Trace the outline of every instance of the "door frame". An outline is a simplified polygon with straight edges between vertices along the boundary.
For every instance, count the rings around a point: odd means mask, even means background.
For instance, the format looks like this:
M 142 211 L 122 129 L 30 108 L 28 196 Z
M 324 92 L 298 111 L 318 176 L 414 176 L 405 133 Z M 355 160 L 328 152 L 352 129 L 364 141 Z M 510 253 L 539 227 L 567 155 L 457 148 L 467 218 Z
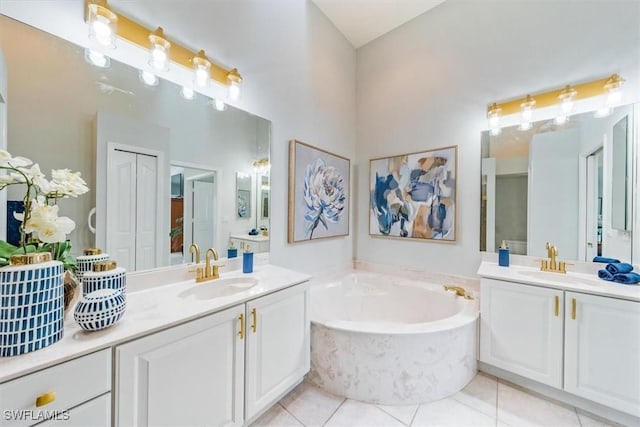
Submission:
M 199 169 L 204 171 L 204 173 L 190 178 L 190 180 L 207 175 L 215 174 L 214 187 L 216 198 L 219 198 L 221 189 L 220 187 L 221 177 L 221 169 L 213 166 L 202 164 L 174 160 L 170 160 L 170 166 L 173 166 L 192 169 Z M 220 234 L 221 226 L 221 212 L 220 203 L 216 200 L 213 211 L 214 217 L 214 246 L 220 252 L 221 248 L 226 247 L 220 243 L 222 243 Z M 184 255 L 188 256 L 188 249 L 187 242 L 185 238 L 187 229 L 183 230 Z
M 103 212 L 107 212 L 107 205 L 108 189 L 111 171 L 109 167 L 110 166 L 114 151 L 121 151 L 157 157 L 157 180 L 156 178 L 157 191 L 156 206 L 157 210 L 156 233 L 157 237 L 156 242 L 155 259 L 156 267 L 161 267 L 166 265 L 163 259 L 163 247 L 164 239 L 161 237 L 169 232 L 163 233 L 163 225 L 168 214 L 163 209 L 163 199 L 162 195 L 166 193 L 165 182 L 164 176 L 168 176 L 168 171 L 165 170 L 165 153 L 162 151 L 136 146 L 112 142 L 107 142 L 105 191 L 96 200 L 98 208 L 102 205 Z M 105 219 L 104 227 L 96 227 L 96 246 L 104 248 L 108 251 L 106 246 L 109 229 L 109 221 Z

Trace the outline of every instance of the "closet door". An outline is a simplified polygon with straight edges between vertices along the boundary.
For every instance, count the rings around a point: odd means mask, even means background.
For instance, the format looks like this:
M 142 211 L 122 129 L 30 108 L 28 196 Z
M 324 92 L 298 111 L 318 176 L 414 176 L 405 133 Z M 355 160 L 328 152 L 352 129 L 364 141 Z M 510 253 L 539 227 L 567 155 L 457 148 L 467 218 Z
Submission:
M 135 220 L 136 218 L 135 269 L 138 270 L 148 269 L 156 267 L 156 263 L 157 237 L 156 233 L 157 227 L 157 199 L 158 195 L 157 182 L 158 165 L 157 164 L 157 157 L 148 155 L 137 154 L 136 205 Z
M 107 197 L 107 221 L 108 226 L 106 251 L 110 254 L 111 258 L 117 261 L 118 265 L 130 271 L 136 269 L 136 215 L 137 173 L 137 154 L 119 150 L 114 150 L 109 157 Z

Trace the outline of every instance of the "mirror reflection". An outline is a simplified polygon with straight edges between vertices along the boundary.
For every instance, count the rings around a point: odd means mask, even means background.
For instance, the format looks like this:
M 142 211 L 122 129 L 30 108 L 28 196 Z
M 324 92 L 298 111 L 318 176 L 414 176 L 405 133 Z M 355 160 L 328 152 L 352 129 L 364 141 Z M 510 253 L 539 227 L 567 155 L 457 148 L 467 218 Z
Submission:
M 65 167 L 80 172 L 92 191 L 83 197 L 66 201 L 60 208 L 60 213 L 76 221 L 76 228 L 70 236 L 74 254 L 80 254 L 83 248 L 97 246 L 109 253 L 126 269 L 137 270 L 191 260 L 187 250 L 192 241 L 204 248 L 213 247 L 225 254 L 231 235 L 245 236 L 253 229 L 268 229 L 268 216 L 261 215 L 267 194 L 261 192 L 262 178 L 268 183 L 268 172 L 259 176 L 253 166 L 257 159 L 269 159 L 270 122 L 232 107 L 217 112 L 211 100 L 198 94 L 193 101 L 180 96 L 181 87 L 163 80 L 156 86 L 147 86 L 140 81 L 138 70 L 113 60 L 109 68 L 98 68 L 86 62 L 83 48 L 1 15 L 2 36 L 0 46 L 7 64 L 8 100 L 8 150 L 13 154 L 27 157 L 39 163 L 43 171 Z M 245 214 L 239 218 L 236 207 L 237 192 L 236 178 L 238 171 L 251 177 Z M 19 191 L 7 193 L 9 201 L 19 199 Z M 95 207 L 95 217 L 88 218 L 88 213 Z M 95 236 L 91 230 L 95 223 Z
M 515 127 L 504 128 L 501 134 L 494 136 L 484 131 L 482 135 L 480 251 L 496 252 L 504 239 L 512 254 L 546 257 L 545 243 L 549 241 L 558 246 L 562 259 L 591 261 L 597 255 L 632 261 L 632 151 L 634 105 L 620 106 L 606 117 L 595 118 L 593 113 L 576 114 L 564 125 L 556 125 L 553 119 L 535 122 L 530 130 L 522 131 Z

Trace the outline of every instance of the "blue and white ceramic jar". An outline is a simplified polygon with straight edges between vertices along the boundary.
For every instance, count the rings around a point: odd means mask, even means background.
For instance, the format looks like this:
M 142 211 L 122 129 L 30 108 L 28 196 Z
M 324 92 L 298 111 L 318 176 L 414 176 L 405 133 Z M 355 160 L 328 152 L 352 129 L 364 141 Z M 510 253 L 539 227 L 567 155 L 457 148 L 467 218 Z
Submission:
M 76 275 L 81 281 L 85 273 L 93 271 L 93 267 L 94 263 L 108 260 L 110 255 L 103 253 L 100 249 L 94 248 L 84 249 L 84 255 L 79 256 L 76 258 L 76 262 L 77 266 Z
M 117 267 L 117 266 L 115 261 L 102 261 L 94 263 L 94 271 L 84 273 L 82 281 L 83 291 L 85 295 L 100 289 L 114 289 L 120 291 L 124 294 L 126 293 L 126 269 Z
M 14 264 L 0 269 L 0 357 L 6 357 L 24 354 L 49 346 L 62 338 L 63 334 L 64 293 L 63 284 L 63 264 L 58 261 L 51 261 L 51 253 L 23 254 L 10 261 Z
M 105 288 L 95 291 L 83 296 L 79 301 L 75 308 L 74 317 L 79 326 L 86 331 L 98 331 L 109 327 L 115 324 L 123 315 L 126 309 L 126 299 L 124 294 L 118 290 Z

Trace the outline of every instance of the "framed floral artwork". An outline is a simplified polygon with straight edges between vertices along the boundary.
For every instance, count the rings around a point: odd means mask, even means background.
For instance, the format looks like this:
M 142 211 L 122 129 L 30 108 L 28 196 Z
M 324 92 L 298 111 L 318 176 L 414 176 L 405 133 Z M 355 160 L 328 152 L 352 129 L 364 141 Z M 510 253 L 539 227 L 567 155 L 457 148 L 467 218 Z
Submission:
M 438 242 L 454 242 L 456 238 L 457 145 L 425 151 L 370 160 L 370 197 L 369 220 L 370 235 L 423 240 Z
M 346 158 L 312 146 L 296 140 L 290 140 L 289 155 L 289 202 L 288 225 L 288 242 L 291 243 L 349 235 L 349 222 L 350 160 Z

